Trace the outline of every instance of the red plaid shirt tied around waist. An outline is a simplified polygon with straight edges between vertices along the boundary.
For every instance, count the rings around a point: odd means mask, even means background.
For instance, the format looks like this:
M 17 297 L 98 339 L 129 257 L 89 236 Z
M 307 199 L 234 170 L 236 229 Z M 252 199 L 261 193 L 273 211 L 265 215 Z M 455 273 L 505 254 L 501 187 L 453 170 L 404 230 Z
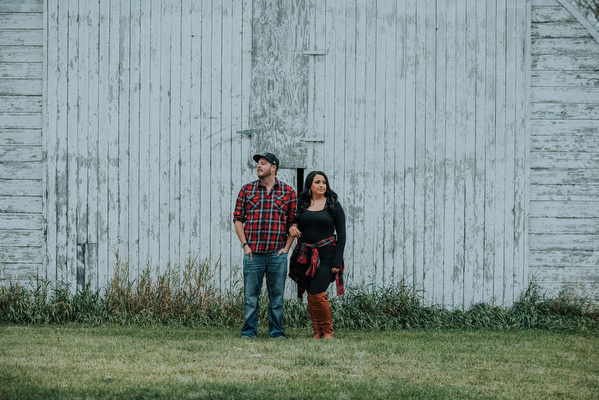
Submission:
M 301 298 L 305 290 L 301 284 L 300 271 L 307 267 L 304 275 L 314 277 L 320 266 L 320 258 L 318 248 L 330 245 L 336 246 L 336 241 L 334 235 L 313 244 L 304 243 L 298 240 L 298 242 L 292 253 L 290 265 L 289 277 L 298 284 L 298 297 Z M 338 272 L 333 275 L 336 282 L 337 292 L 337 296 L 344 293 L 343 277 L 344 265 L 343 260 Z

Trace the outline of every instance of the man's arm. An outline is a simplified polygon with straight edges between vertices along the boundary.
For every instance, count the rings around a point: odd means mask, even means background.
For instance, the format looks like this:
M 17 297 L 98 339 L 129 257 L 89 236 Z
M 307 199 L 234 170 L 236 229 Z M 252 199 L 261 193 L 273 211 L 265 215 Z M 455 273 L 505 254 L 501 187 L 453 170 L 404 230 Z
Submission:
M 293 236 L 289 235 L 288 234 L 284 248 L 280 250 L 277 254 L 278 255 L 280 255 L 284 253 L 288 253 L 292 244 L 295 238 Z
M 243 244 L 247 242 L 247 240 L 244 229 L 243 224 L 241 221 L 235 221 L 234 223 L 235 231 L 239 239 L 241 244 Z M 251 246 L 247 245 L 243 246 L 243 250 L 244 254 L 248 254 L 253 260 L 253 255 L 252 251 Z

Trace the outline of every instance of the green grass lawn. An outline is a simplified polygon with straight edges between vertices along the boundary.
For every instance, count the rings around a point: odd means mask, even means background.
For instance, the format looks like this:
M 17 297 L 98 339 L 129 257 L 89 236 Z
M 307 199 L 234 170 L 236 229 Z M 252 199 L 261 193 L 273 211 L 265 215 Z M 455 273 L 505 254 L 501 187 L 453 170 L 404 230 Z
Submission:
M 142 327 L 58 325 L 54 326 L 4 326 L 0 327 L 0 399 L 62 398 L 161 398 L 260 399 L 264 398 L 293 399 L 395 399 L 400 398 L 423 399 L 599 399 L 599 338 L 542 331 L 440 331 L 420 330 L 383 332 L 338 330 L 336 340 L 314 341 L 309 329 L 289 329 L 287 340 L 267 339 L 263 329 L 259 340 L 241 340 L 237 328 L 196 328 L 153 326 Z

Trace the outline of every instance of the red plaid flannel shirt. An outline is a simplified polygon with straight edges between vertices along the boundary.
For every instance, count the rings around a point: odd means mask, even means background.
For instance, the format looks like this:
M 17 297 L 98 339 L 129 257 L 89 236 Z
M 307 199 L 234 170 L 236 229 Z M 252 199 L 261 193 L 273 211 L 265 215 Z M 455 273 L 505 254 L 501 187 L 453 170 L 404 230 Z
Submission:
M 270 193 L 266 193 L 266 187 L 259 179 L 243 186 L 239 193 L 235 207 L 233 220 L 243 222 L 246 236 L 253 253 L 268 253 L 276 251 L 284 247 L 287 236 L 287 229 L 295 215 L 296 205 L 296 194 L 293 188 L 283 182 L 276 180 Z

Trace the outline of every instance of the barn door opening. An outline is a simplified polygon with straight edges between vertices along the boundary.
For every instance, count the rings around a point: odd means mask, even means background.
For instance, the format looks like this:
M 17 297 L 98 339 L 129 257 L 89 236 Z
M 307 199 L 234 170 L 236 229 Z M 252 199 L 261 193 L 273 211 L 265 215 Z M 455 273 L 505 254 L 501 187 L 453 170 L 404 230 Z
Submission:
M 308 131 L 308 89 L 309 59 L 302 53 L 307 47 L 309 39 L 309 21 L 310 5 L 309 1 L 301 0 L 290 2 L 266 0 L 257 0 L 253 6 L 252 39 L 252 73 L 250 109 L 251 145 L 252 153 L 271 152 L 279 157 L 282 169 L 293 169 L 293 176 L 296 168 L 306 168 L 306 143 L 302 141 Z M 295 184 L 295 177 L 290 183 Z

